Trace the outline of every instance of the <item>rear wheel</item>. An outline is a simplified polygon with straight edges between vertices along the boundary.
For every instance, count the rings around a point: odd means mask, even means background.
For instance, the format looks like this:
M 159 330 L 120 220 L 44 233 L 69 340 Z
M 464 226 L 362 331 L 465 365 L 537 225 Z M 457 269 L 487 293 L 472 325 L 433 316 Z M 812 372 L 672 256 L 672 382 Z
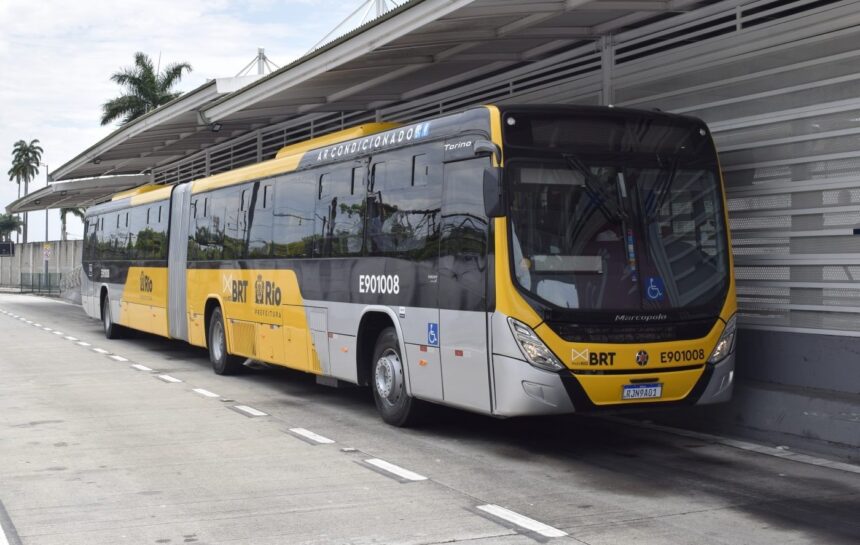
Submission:
M 102 301 L 102 319 L 104 332 L 106 339 L 116 339 L 121 338 L 123 331 L 122 327 L 114 322 L 112 318 L 110 301 L 108 296 L 105 296 Z
M 376 342 L 373 359 L 372 379 L 374 398 L 378 410 L 384 422 L 400 427 L 406 427 L 414 425 L 419 421 L 424 408 L 423 402 L 412 397 L 407 394 L 405 383 L 404 366 L 396 331 L 393 327 L 388 327 L 381 332 Z
M 230 355 L 227 351 L 226 335 L 222 311 L 219 307 L 214 310 L 210 318 L 208 336 L 207 335 L 209 356 L 215 373 L 221 375 L 231 375 L 236 374 L 242 371 L 244 358 Z

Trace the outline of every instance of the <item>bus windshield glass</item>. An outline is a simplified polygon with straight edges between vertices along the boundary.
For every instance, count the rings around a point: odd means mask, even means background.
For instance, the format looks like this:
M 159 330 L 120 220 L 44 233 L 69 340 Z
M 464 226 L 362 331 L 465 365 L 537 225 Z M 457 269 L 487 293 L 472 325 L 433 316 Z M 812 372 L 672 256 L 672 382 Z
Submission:
M 675 124 L 659 117 L 614 115 L 600 118 L 517 116 L 506 138 L 507 176 L 510 199 L 512 266 L 519 287 L 550 308 L 602 312 L 653 312 L 687 309 L 718 313 L 729 283 L 729 261 L 721 188 L 715 152 L 704 126 L 687 119 Z

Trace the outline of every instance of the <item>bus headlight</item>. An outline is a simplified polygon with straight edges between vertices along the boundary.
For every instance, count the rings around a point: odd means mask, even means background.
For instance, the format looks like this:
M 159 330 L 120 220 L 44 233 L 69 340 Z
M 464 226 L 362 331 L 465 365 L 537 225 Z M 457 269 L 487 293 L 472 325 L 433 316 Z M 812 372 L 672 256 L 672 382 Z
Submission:
M 717 363 L 733 352 L 736 332 L 736 315 L 729 319 L 723 332 L 707 362 L 710 363 Z
M 530 327 L 515 319 L 508 317 L 508 322 L 514 337 L 527 361 L 532 365 L 545 370 L 554 371 L 564 370 L 564 366 L 552 352 L 540 339 Z

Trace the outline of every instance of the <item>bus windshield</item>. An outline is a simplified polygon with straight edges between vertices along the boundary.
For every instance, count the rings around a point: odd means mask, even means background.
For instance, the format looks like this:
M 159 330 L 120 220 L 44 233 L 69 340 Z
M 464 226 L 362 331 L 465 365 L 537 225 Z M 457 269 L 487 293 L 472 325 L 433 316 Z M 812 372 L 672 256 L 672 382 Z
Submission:
M 541 137 L 539 124 L 532 123 L 527 140 L 520 135 L 508 139 L 522 148 L 511 146 L 506 171 L 510 194 L 513 271 L 520 288 L 551 308 L 620 312 L 654 312 L 683 309 L 700 309 L 716 315 L 729 283 L 729 260 L 720 181 L 713 147 L 699 127 L 670 127 L 619 118 L 606 120 L 589 119 L 577 126 L 577 120 L 546 119 L 546 128 L 557 135 L 572 132 L 583 134 L 584 142 L 564 142 L 577 137 Z

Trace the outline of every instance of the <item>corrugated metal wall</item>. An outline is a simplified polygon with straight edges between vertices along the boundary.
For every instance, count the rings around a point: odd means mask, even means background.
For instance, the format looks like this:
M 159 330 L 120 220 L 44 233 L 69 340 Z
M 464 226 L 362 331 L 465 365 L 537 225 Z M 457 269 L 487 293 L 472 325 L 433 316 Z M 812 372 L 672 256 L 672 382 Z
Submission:
M 853 227 L 860 225 L 860 25 L 860 4 L 844 1 L 795 13 L 791 2 L 770 2 L 771 10 L 763 10 L 767 2 L 750 2 L 747 9 L 736 9 L 736 30 L 729 34 L 617 67 L 613 80 L 616 104 L 637 107 L 658 107 L 703 118 L 709 123 L 716 139 L 727 184 L 742 323 L 748 327 L 860 336 L 860 236 L 853 236 Z M 790 14 L 778 19 L 780 9 Z

